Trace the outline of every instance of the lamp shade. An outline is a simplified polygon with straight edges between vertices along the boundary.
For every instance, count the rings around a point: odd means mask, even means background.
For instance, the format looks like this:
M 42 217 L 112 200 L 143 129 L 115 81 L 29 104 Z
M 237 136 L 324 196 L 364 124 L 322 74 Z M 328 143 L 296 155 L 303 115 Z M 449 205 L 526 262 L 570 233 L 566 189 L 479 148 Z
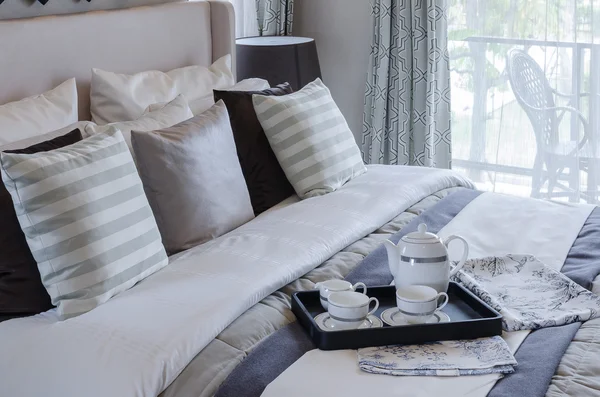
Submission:
M 317 78 L 321 78 L 321 73 L 315 41 L 311 38 L 288 36 L 261 36 L 259 37 L 241 38 L 236 41 L 237 53 L 237 80 L 256 77 L 266 79 L 273 86 L 281 83 L 288 82 L 295 92 Z

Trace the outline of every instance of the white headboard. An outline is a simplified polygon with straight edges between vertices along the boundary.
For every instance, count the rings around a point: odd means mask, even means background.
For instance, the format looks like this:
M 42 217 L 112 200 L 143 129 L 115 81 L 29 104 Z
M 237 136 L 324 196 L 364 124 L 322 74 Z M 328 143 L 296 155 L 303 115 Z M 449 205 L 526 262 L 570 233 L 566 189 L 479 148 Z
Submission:
M 167 4 L 110 11 L 97 11 L 79 14 L 0 21 L 0 104 L 41 93 L 72 77 L 76 77 L 79 97 L 79 114 L 81 120 L 89 120 L 89 84 L 93 67 L 121 73 L 132 73 L 147 70 L 166 70 L 195 64 L 207 66 L 223 55 L 231 54 L 235 61 L 235 22 L 232 4 L 221 0 L 208 0 Z

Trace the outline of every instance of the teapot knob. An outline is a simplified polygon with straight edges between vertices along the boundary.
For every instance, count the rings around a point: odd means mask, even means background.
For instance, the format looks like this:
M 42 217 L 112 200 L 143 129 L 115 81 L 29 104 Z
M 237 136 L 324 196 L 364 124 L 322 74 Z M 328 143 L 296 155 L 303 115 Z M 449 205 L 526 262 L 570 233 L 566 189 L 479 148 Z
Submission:
M 427 231 L 427 225 L 424 223 L 422 223 L 418 225 L 418 232 L 421 233 L 426 233 Z

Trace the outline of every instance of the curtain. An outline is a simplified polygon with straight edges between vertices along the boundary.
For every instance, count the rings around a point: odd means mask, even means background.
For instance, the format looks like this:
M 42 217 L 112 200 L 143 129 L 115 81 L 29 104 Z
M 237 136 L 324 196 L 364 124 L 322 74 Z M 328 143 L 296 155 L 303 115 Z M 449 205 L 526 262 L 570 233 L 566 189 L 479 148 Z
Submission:
M 450 77 L 447 47 L 447 0 L 372 0 L 373 34 L 367 81 L 363 122 L 362 149 L 364 162 L 371 163 L 416 165 L 446 168 L 451 167 L 450 92 Z
M 236 38 L 257 36 L 259 33 L 257 11 L 254 0 L 228 0 L 233 4 L 235 12 L 236 32 Z
M 453 154 L 453 168 L 471 178 L 480 190 L 564 201 L 597 203 L 600 160 L 598 150 L 600 103 L 600 0 L 449 0 L 449 52 L 451 57 Z
M 267 36 L 278 35 L 280 36 L 292 34 L 293 14 L 293 10 L 294 0 L 256 0 L 256 8 L 258 16 L 258 31 L 261 36 Z

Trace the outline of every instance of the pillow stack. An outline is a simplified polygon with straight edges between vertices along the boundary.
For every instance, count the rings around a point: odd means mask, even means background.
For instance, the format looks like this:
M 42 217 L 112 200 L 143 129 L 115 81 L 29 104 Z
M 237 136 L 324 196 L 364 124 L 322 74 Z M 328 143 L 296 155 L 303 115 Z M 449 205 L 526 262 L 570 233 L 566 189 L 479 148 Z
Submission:
M 269 84 L 263 79 L 248 79 L 234 85 L 230 56 L 225 56 L 209 67 L 193 66 L 164 73 L 153 71 L 132 75 L 122 75 L 95 69 L 92 74 L 92 113 L 101 126 L 90 122 L 75 123 L 68 129 L 63 128 L 77 121 L 77 93 L 74 78 L 44 94 L 0 106 L 0 169 L 4 183 L 0 190 L 0 217 L 3 227 L 0 231 L 0 320 L 43 312 L 56 305 L 59 318 L 65 319 L 85 313 L 167 265 L 166 245 L 172 254 L 219 236 L 248 221 L 254 216 L 248 192 L 238 160 L 228 115 L 224 103 L 215 104 L 212 92 L 215 88 L 231 90 L 265 90 Z M 132 134 L 136 136 L 143 184 L 133 160 Z M 46 134 L 51 128 L 63 129 Z M 160 221 L 159 229 L 153 210 Z
M 328 193 L 365 171 L 356 143 L 329 91 L 319 79 L 294 94 L 288 83 L 271 88 L 258 78 L 234 84 L 228 56 L 209 67 L 192 66 L 165 73 L 153 71 L 132 75 L 121 75 L 94 69 L 92 81 L 92 115 L 103 126 L 88 122 L 77 123 L 77 93 L 73 79 L 47 93 L 0 107 L 0 128 L 9 132 L 0 141 L 0 171 L 4 185 L 0 187 L 0 319 L 44 312 L 54 305 L 61 320 L 84 314 L 168 265 L 168 257 L 223 235 L 244 224 L 294 194 L 294 190 L 302 199 Z
M 90 122 L 77 122 L 77 94 L 75 80 L 71 78 L 50 91 L 14 102 L 0 105 L 0 152 L 8 152 L 20 154 L 31 154 L 44 152 L 70 145 L 83 139 L 81 131 Z M 0 321 L 11 318 L 35 314 L 49 310 L 52 306 L 50 298 L 42 283 L 38 268 L 19 223 L 10 192 L 0 183 Z

